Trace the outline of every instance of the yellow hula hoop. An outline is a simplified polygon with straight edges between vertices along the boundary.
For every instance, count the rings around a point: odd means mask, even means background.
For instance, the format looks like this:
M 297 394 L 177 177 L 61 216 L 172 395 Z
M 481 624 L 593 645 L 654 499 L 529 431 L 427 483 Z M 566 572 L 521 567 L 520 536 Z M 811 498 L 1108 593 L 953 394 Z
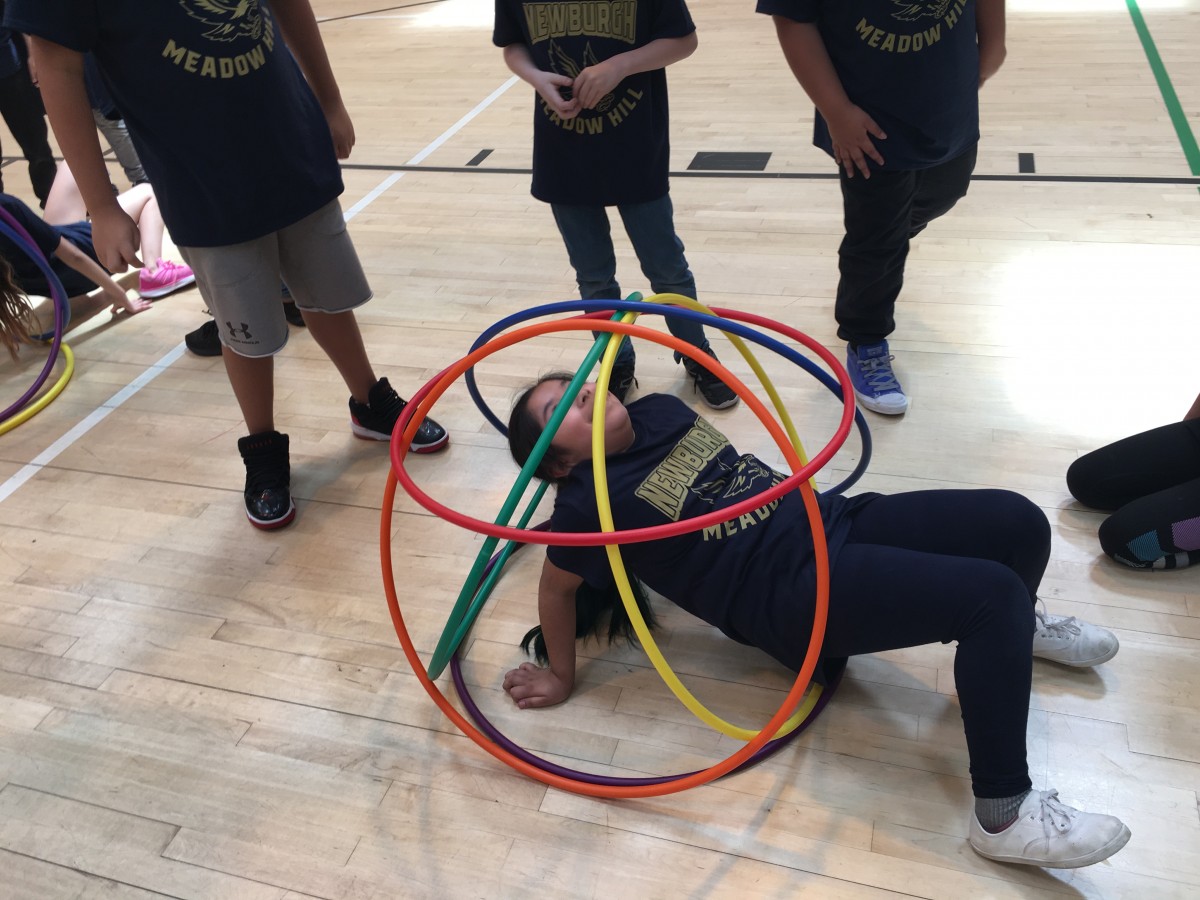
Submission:
M 62 343 L 60 349 L 65 362 L 65 369 L 53 386 L 44 394 L 33 403 L 27 406 L 19 413 L 0 425 L 0 436 L 22 424 L 44 409 L 50 403 L 63 391 L 73 375 L 75 367 L 75 358 L 68 344 Z
M 746 742 L 759 736 L 760 731 L 743 728 L 726 721 L 707 708 L 684 685 L 667 662 L 650 632 L 633 596 L 631 584 L 617 545 L 606 545 L 605 550 L 624 606 L 640 643 L 659 675 L 684 706 L 705 724 L 723 734 Z M 607 532 L 615 531 L 607 485 L 604 438 L 604 414 L 611 373 L 621 342 L 610 340 L 600 364 L 593 415 L 592 446 L 595 490 L 601 530 Z M 789 459 L 794 471 L 807 463 L 799 438 L 776 390 L 754 355 L 740 338 L 726 334 L 750 365 L 770 397 L 784 425 L 799 465 Z M 821 696 L 821 686 L 813 685 L 796 711 L 779 729 L 775 736 L 784 736 L 799 726 Z M 666 303 L 689 307 L 710 315 L 712 311 L 691 298 L 673 294 L 660 294 L 647 298 L 647 302 Z M 628 311 L 620 321 L 633 323 L 639 314 Z M 730 376 L 741 388 L 745 385 Z

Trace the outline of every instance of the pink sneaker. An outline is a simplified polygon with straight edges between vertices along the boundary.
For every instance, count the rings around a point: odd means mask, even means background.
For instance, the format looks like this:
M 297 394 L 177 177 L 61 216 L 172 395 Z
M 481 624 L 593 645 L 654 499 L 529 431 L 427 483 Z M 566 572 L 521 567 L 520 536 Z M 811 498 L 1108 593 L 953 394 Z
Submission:
M 161 297 L 194 283 L 195 277 L 191 268 L 183 264 L 179 264 L 160 258 L 152 268 L 143 268 L 139 274 L 139 294 L 142 298 L 151 299 Z

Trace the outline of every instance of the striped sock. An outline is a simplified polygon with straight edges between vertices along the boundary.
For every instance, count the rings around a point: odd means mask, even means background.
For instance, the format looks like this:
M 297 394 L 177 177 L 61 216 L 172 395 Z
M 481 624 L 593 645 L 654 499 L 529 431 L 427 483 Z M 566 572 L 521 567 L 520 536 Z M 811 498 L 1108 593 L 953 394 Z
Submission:
M 975 814 L 984 830 L 990 833 L 997 833 L 1004 830 L 1016 820 L 1021 804 L 1030 791 L 1027 790 L 1015 796 L 1004 798 L 975 798 Z

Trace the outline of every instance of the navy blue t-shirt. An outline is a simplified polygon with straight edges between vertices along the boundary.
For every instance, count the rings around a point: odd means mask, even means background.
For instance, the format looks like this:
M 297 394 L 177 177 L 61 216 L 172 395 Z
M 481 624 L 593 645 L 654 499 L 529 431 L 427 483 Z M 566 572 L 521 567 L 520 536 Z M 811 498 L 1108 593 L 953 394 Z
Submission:
M 561 120 L 535 92 L 532 196 L 546 202 L 577 205 L 622 205 L 656 200 L 668 194 L 669 145 L 667 79 L 664 68 L 628 76 L 593 109 L 582 109 L 574 119 Z M 629 0 L 622 2 L 496 0 L 493 41 L 498 47 L 524 43 L 538 69 L 572 77 L 589 66 L 663 38 L 685 37 L 696 30 L 683 0 Z
M 91 238 L 91 225 L 86 221 L 59 226 L 48 224 L 33 210 L 17 197 L 0 192 L 0 207 L 21 225 L 47 260 L 62 284 L 68 296 L 87 293 L 95 289 L 97 285 L 62 262 L 56 255 L 61 240 L 65 238 L 99 264 Z M 18 246 L 5 235 L 0 234 L 0 254 L 12 265 L 15 283 L 29 295 L 50 296 L 49 284 L 41 270 L 22 246 Z
M 849 99 L 868 113 L 887 134 L 886 140 L 873 139 L 886 164 L 882 168 L 869 160 L 871 168 L 907 170 L 931 167 L 963 155 L 979 138 L 978 93 L 979 68 L 975 0 L 854 0 L 757 0 L 757 12 L 815 24 Z M 825 121 L 818 111 L 814 125 L 814 144 L 832 155 L 832 141 Z
M 697 533 L 620 547 L 626 568 L 650 588 L 738 641 L 758 647 L 796 671 L 807 648 L 815 601 L 815 568 L 813 543 L 801 493 L 794 491 L 754 511 Z M 650 394 L 628 406 L 635 437 L 629 450 L 605 458 L 614 525 L 620 530 L 673 523 L 731 506 L 782 481 L 784 476 L 751 455 L 741 455 L 717 429 L 673 395 Z M 591 460 L 577 465 L 559 487 L 550 524 L 555 532 L 599 531 Z M 547 555 L 551 563 L 599 587 L 611 583 L 611 571 L 604 548 L 547 546 Z M 851 526 L 848 513 L 875 495 L 868 494 L 849 499 L 838 496 L 818 497 L 832 566 Z
M 4 24 L 82 53 L 92 50 L 118 109 L 123 115 L 175 243 L 184 246 L 219 246 L 249 241 L 291 225 L 335 199 L 344 188 L 326 119 L 281 36 L 268 0 L 246 0 L 237 4 L 179 0 L 9 0 Z

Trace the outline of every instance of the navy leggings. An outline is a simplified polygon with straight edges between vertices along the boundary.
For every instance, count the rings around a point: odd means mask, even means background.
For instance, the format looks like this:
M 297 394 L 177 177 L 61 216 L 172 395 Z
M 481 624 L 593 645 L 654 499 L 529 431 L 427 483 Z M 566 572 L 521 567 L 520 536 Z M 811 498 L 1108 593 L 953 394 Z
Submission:
M 838 324 L 838 337 L 852 344 L 879 342 L 895 330 L 894 310 L 902 285 L 911 239 L 935 219 L 945 214 L 966 194 L 976 162 L 977 148 L 975 144 L 957 158 L 928 169 L 909 171 L 874 171 L 868 180 L 860 176 L 848 179 L 842 170 L 840 180 L 843 195 L 845 234 L 839 248 L 840 278 L 835 300 L 835 317 Z
M 1200 419 L 1192 419 L 1163 426 L 1116 442 L 1077 459 L 1067 471 L 1067 484 L 1073 496 L 1086 506 L 1115 512 L 1100 525 L 1099 536 L 1103 551 L 1117 561 L 1131 567 L 1161 569 L 1182 567 L 1200 561 Z
M 1026 755 L 1026 732 L 1032 669 L 1035 593 L 1050 556 L 1050 526 L 1042 510 L 1021 495 L 1001 490 L 931 490 L 878 497 L 851 512 L 852 528 L 831 572 L 830 609 L 822 656 L 835 658 L 939 642 L 958 641 L 954 670 L 969 754 L 973 791 L 977 798 L 1011 797 L 1030 788 Z

